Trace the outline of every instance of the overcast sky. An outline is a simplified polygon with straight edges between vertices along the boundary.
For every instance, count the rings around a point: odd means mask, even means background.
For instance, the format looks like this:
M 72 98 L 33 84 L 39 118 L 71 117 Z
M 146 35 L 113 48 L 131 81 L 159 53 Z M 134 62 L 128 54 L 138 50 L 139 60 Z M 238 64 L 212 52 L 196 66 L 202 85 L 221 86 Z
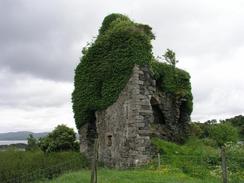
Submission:
M 192 88 L 194 99 L 194 110 L 192 114 L 192 121 L 204 121 L 208 119 L 222 119 L 236 115 L 244 114 L 244 35 L 244 0 L 238 0 L 131 0 L 21 0 L 0 0 L 0 132 L 27 130 L 38 132 L 51 130 L 58 124 L 62 123 L 75 128 L 71 102 L 71 95 L 73 88 L 74 69 L 79 62 L 82 47 L 96 36 L 99 28 L 104 17 L 113 12 L 125 14 L 135 21 L 150 25 L 157 38 L 153 43 L 153 51 L 155 56 L 160 55 L 168 48 L 173 49 L 179 61 L 178 66 L 188 71 L 191 75 Z

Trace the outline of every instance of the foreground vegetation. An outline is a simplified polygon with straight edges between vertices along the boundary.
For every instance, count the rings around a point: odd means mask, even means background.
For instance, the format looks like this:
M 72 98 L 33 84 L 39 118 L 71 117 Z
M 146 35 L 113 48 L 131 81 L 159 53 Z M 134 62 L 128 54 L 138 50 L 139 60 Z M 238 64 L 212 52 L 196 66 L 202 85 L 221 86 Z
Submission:
M 174 171 L 170 172 L 170 171 L 165 169 L 159 170 L 145 170 L 141 169 L 135 170 L 116 170 L 102 169 L 98 171 L 98 182 L 101 183 L 180 183 L 218 183 L 220 182 L 218 178 L 211 178 L 206 177 L 203 181 L 201 178 L 195 178 L 185 174 L 181 172 Z M 84 170 L 81 171 L 72 173 L 70 173 L 66 174 L 52 181 L 49 182 L 52 183 L 76 183 L 80 182 L 85 183 L 89 183 L 90 181 L 90 175 L 91 177 L 90 171 Z
M 0 151 L 0 182 L 14 182 L 13 178 L 19 182 L 23 182 L 20 180 L 27 178 L 25 179 L 30 180 L 39 179 L 40 177 L 51 178 L 54 176 L 58 176 L 68 169 L 76 170 L 81 168 L 87 166 L 85 158 L 81 156 L 79 152 L 66 152 L 52 153 L 46 154 L 40 151 L 30 152 L 32 151 L 17 151 L 13 149 L 13 150 L 4 151 Z M 72 162 L 72 165 L 68 164 L 68 162 Z M 68 165 L 70 167 L 64 167 Z M 38 170 L 40 172 L 34 172 Z
M 221 157 L 219 153 L 223 144 L 226 151 L 228 173 L 227 177 L 230 183 L 240 183 L 244 182 L 244 145 L 241 143 L 236 143 L 231 139 L 227 139 L 232 136 L 229 134 L 233 128 L 229 126 L 228 122 L 218 125 L 214 122 L 201 124 L 194 123 L 189 131 L 191 136 L 185 143 L 181 145 L 155 138 L 152 140 L 154 145 L 160 156 L 160 162 L 156 156 L 152 162 L 142 167 L 129 170 L 112 170 L 105 167 L 99 167 L 98 172 L 98 178 L 100 182 L 112 183 L 147 182 L 166 182 L 170 183 L 179 182 L 183 183 L 186 182 L 193 183 L 209 182 L 213 183 L 221 181 Z M 30 136 L 28 139 L 27 151 L 20 151 L 16 149 L 10 149 L 6 151 L 0 151 L 0 182 L 24 182 L 49 180 L 52 179 L 52 182 L 89 182 L 90 178 L 90 172 L 88 169 L 88 161 L 78 152 L 74 152 L 73 144 L 75 144 L 74 132 L 62 125 L 55 128 L 45 139 L 41 139 L 42 143 Z M 242 129 L 240 125 L 234 125 L 237 127 L 239 134 L 242 134 Z M 224 131 L 222 127 L 228 127 Z M 44 148 L 43 144 L 49 148 Z M 73 173 L 64 174 L 72 171 Z M 56 179 L 53 178 L 63 175 Z M 238 120 L 237 124 L 241 124 Z M 70 150 L 66 152 L 62 150 Z
M 209 139 L 205 139 L 203 140 L 195 138 L 191 138 L 183 145 L 179 145 L 158 139 L 154 139 L 154 143 L 160 154 L 160 168 L 158 165 L 157 157 L 149 164 L 139 168 L 127 170 L 120 170 L 108 169 L 104 167 L 100 167 L 98 170 L 98 179 L 99 183 L 165 183 L 213 183 L 217 183 L 221 182 L 221 158 L 219 155 L 219 150 L 213 146 L 213 142 Z M 228 144 L 227 158 L 228 160 L 227 164 L 228 168 L 228 179 L 230 183 L 240 183 L 244 182 L 244 158 L 244 150 L 243 145 L 238 145 Z M 68 173 L 49 182 L 54 183 L 72 183 L 81 182 L 85 183 L 90 181 L 91 172 L 87 170 L 82 170 L 78 172 Z
M 160 167 L 158 167 L 158 159 L 156 158 L 149 164 L 139 168 L 128 170 L 112 170 L 105 167 L 99 167 L 98 172 L 98 181 L 106 183 L 128 183 L 133 182 L 137 183 L 150 182 L 161 182 L 174 183 L 178 182 L 197 183 L 209 182 L 213 183 L 221 181 L 221 159 L 219 155 L 219 150 L 214 146 L 214 142 L 210 139 L 205 139 L 191 138 L 183 145 L 179 145 L 158 139 L 152 140 L 161 156 Z M 84 168 L 88 167 L 87 161 L 77 152 L 62 152 L 44 153 L 40 151 L 28 151 L 24 152 L 20 151 L 11 150 L 3 152 L 0 152 L 0 160 L 1 164 L 0 169 L 0 182 L 5 182 L 10 179 L 19 177 L 23 175 L 32 176 L 32 172 L 43 169 L 42 176 L 32 179 L 40 181 L 44 179 L 47 181 L 52 179 L 51 182 L 58 182 L 63 183 L 67 182 L 71 183 L 80 182 L 89 182 L 90 178 L 90 171 Z M 244 182 L 244 149 L 242 145 L 227 144 L 227 154 L 228 178 L 231 183 L 239 183 Z M 66 168 L 65 162 L 73 162 Z M 65 174 L 68 171 L 77 171 L 81 171 Z M 56 179 L 53 179 L 57 176 L 61 176 Z
M 221 167 L 221 157 L 219 153 L 220 150 L 217 148 L 214 141 L 210 139 L 203 139 L 191 138 L 183 145 L 179 145 L 158 139 L 154 139 L 154 143 L 158 149 L 161 155 L 161 160 L 163 165 L 170 169 L 179 170 L 188 175 L 192 177 L 203 179 L 203 180 L 207 177 L 221 178 L 222 174 Z M 228 178 L 230 181 L 235 183 L 244 182 L 244 146 L 240 144 L 230 144 L 232 143 L 226 145 L 226 152 L 228 172 Z M 156 162 L 155 162 L 148 166 L 156 166 Z

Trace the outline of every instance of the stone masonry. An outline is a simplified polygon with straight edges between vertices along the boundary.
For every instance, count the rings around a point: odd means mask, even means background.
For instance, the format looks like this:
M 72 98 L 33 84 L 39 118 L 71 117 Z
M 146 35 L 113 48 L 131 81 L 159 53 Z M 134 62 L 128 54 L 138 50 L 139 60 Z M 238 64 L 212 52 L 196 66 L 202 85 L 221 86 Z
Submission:
M 94 121 L 82 126 L 79 132 L 80 134 L 80 151 L 91 157 L 94 140 L 94 138 L 98 137 L 99 148 L 98 152 L 99 160 L 106 165 L 111 167 L 124 168 L 134 166 L 138 166 L 149 162 L 156 153 L 151 143 L 152 137 L 158 137 L 174 141 L 180 141 L 185 134 L 187 124 L 191 117 L 182 109 L 182 105 L 184 105 L 184 99 L 178 99 L 171 95 L 158 90 L 157 89 L 156 82 L 153 78 L 147 66 L 142 67 L 136 65 L 133 70 L 133 72 L 127 84 L 119 96 L 116 102 L 104 110 L 95 112 Z

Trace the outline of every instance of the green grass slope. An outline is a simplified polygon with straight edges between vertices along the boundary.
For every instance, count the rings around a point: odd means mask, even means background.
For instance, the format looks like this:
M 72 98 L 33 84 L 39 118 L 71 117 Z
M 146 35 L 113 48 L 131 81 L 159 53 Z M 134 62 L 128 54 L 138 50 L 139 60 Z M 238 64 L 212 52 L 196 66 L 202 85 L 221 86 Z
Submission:
M 190 138 L 184 145 L 180 145 L 158 139 L 152 139 L 155 146 L 161 154 L 161 165 L 159 169 L 158 166 L 157 157 L 150 163 L 142 167 L 128 170 L 121 170 L 109 169 L 98 167 L 98 182 L 101 183 L 214 183 L 221 182 L 221 172 L 219 152 L 217 148 L 213 146 L 211 141 L 197 139 L 195 138 Z M 228 163 L 228 177 L 230 183 L 244 183 L 243 159 L 240 157 L 243 157 L 242 147 L 236 147 L 232 145 L 232 148 L 228 147 L 227 155 Z M 80 170 L 82 171 L 71 173 L 67 173 L 56 179 L 49 182 L 52 183 L 74 183 L 78 182 L 87 183 L 90 181 L 90 176 L 91 172 L 88 170 Z
M 102 169 L 98 171 L 98 182 L 101 183 L 219 183 L 219 179 L 205 177 L 204 180 L 187 176 L 187 175 L 180 172 L 171 172 L 160 170 L 116 170 Z M 50 181 L 50 183 L 89 183 L 90 181 L 90 171 L 84 170 L 81 171 L 72 173 L 70 173 L 66 174 L 54 180 Z
M 0 183 L 4 183 L 10 181 L 14 182 L 14 177 L 16 180 L 15 182 L 21 182 L 23 176 L 33 179 L 37 180 L 39 179 L 39 175 L 38 171 L 43 170 L 41 173 L 43 177 L 53 177 L 53 174 L 58 175 L 62 174 L 66 169 L 71 170 L 73 169 L 76 170 L 86 166 L 86 159 L 77 152 L 62 152 L 52 153 L 46 154 L 40 151 L 33 152 L 27 151 L 17 151 L 13 150 L 4 151 L 0 151 Z M 66 162 L 72 163 L 71 165 Z M 55 172 L 50 170 L 54 169 Z M 64 167 L 68 165 L 70 167 Z

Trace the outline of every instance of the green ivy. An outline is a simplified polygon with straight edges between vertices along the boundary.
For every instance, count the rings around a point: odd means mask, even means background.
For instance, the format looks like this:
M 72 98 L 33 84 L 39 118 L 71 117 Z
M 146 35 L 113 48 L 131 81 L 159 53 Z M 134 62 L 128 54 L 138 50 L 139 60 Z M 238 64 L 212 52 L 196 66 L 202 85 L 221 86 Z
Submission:
M 132 21 L 126 16 L 119 14 L 112 14 L 104 18 L 102 26 L 99 30 L 99 34 L 94 42 L 90 44 L 87 48 L 83 49 L 83 56 L 75 71 L 74 84 L 75 88 L 72 94 L 73 110 L 77 128 L 79 128 L 90 120 L 95 111 L 104 109 L 114 103 L 130 78 L 134 65 L 150 65 L 155 74 L 155 78 L 164 80 L 166 78 L 171 78 L 172 71 L 168 65 L 153 61 L 151 40 L 155 38 L 150 27 L 147 25 L 139 24 Z M 182 70 L 176 69 L 177 77 L 177 82 L 185 81 L 183 82 L 181 87 L 177 87 L 175 82 L 174 86 L 170 86 L 170 79 L 163 81 L 162 88 L 167 88 L 171 93 L 182 92 L 186 92 L 184 88 L 184 83 L 189 84 L 189 74 Z M 183 95 L 190 97 L 190 84 L 187 90 L 188 94 Z M 169 68 L 169 71 L 164 71 L 164 68 Z M 163 75 L 170 73 L 170 77 Z M 161 70 L 155 65 L 160 65 Z M 165 86 L 164 82 L 168 82 Z
M 125 16 L 120 14 L 113 13 L 111 14 L 110 15 L 105 17 L 103 21 L 102 26 L 99 31 L 99 34 L 103 34 L 104 33 L 108 30 L 109 30 L 109 28 L 112 22 L 116 20 L 117 19 L 128 21 L 130 21 L 128 17 Z
M 176 68 L 171 65 L 164 63 L 158 61 L 154 59 L 151 63 L 151 69 L 154 74 L 154 78 L 155 78 L 157 83 L 157 87 L 163 91 L 171 94 L 178 98 L 184 98 L 186 101 L 185 109 L 188 114 L 190 115 L 193 109 L 193 97 L 191 91 L 190 75 L 186 71 Z

